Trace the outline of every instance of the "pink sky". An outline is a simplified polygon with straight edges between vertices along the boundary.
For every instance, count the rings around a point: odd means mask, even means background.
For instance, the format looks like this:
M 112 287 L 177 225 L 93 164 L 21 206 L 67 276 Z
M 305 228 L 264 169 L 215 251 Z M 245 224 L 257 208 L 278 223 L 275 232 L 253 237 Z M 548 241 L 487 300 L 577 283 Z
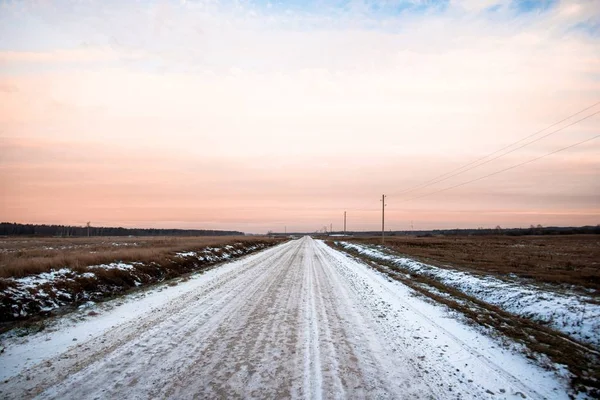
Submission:
M 600 223 L 600 139 L 475 183 L 415 200 L 409 199 L 476 178 L 600 134 L 600 114 L 495 161 L 444 182 L 406 194 L 401 192 L 503 147 L 600 101 L 600 31 L 584 24 L 600 17 L 600 7 L 592 1 L 557 2 L 545 10 L 515 12 L 509 3 L 457 1 L 440 10 L 374 15 L 358 6 L 342 10 L 283 10 L 251 3 L 168 3 L 107 6 L 101 1 L 70 8 L 51 2 L 0 5 L 0 208 L 1 221 L 153 227 L 235 229 L 250 232 L 283 231 L 313 231 L 331 223 L 340 230 L 344 210 L 348 211 L 349 230 L 377 230 L 380 226 L 379 197 L 388 194 L 387 225 L 390 229 L 414 229 L 546 225 L 595 225 Z M 600 104 L 577 117 L 600 111 Z

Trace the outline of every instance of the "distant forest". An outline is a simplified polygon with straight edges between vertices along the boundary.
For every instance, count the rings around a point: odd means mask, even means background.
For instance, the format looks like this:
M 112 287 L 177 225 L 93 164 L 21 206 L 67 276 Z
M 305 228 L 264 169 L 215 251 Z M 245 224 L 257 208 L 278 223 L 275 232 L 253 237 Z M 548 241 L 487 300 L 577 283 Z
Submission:
M 390 230 L 385 232 L 385 236 L 411 236 L 422 237 L 445 236 L 488 236 L 495 235 L 516 236 L 539 235 L 562 235 L 585 234 L 600 234 L 600 225 L 594 226 L 570 227 L 544 227 L 540 225 L 534 226 L 533 225 L 528 228 L 502 228 L 498 226 L 495 228 L 453 229 L 421 230 L 392 231 Z M 380 236 L 382 231 L 347 231 L 346 234 L 353 236 Z M 294 232 L 289 233 L 278 232 L 268 232 L 271 236 L 302 235 L 306 233 Z M 316 235 L 325 235 L 330 234 L 337 235 L 344 233 L 341 231 L 325 232 L 317 230 Z
M 39 236 L 72 237 L 97 236 L 201 236 L 223 236 L 244 235 L 244 232 L 232 231 L 211 230 L 183 229 L 149 229 L 133 228 L 111 227 L 77 226 L 25 224 L 2 222 L 0 225 L 0 236 L 12 236 L 16 235 Z
M 493 229 L 486 229 L 482 228 L 474 229 L 455 229 L 433 230 L 397 231 L 385 232 L 386 236 L 417 236 L 421 237 L 436 236 L 471 236 L 498 235 L 515 236 L 538 235 L 561 235 L 584 234 L 600 234 L 600 225 L 594 226 L 572 227 L 545 227 L 539 225 L 526 228 L 502 228 L 499 226 Z M 350 234 L 365 235 L 363 234 L 381 235 L 381 231 L 374 231 L 372 232 L 349 232 Z

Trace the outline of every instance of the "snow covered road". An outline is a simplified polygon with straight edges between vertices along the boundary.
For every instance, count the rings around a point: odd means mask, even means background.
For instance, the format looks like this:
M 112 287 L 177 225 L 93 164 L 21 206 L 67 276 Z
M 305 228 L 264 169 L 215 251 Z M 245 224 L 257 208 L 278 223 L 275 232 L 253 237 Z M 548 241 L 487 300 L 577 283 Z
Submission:
M 24 343 L 8 345 L 5 354 L 0 355 L 1 375 L 5 380 L 0 386 L 0 397 L 77 399 L 90 398 L 337 398 L 567 398 L 564 385 L 554 374 L 533 365 L 523 357 L 504 349 L 492 340 L 452 318 L 444 308 L 415 296 L 411 290 L 318 241 L 305 237 L 221 266 L 164 291 L 156 291 L 139 300 L 120 303 L 112 309 L 80 324 L 52 332 L 40 332 Z M 75 342 L 65 340 L 83 332 L 87 335 Z M 32 357 L 38 363 L 31 367 L 25 360 Z

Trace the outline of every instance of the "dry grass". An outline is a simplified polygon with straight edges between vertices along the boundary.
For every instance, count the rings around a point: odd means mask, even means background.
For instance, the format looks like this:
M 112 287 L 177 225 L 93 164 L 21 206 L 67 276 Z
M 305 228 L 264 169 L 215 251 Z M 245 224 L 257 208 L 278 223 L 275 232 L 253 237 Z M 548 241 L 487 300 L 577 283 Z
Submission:
M 447 286 L 432 278 L 415 274 L 393 263 L 382 260 L 373 260 L 362 254 L 334 245 L 332 241 L 328 241 L 329 245 L 363 260 L 373 268 L 385 274 L 391 278 L 399 281 L 421 294 L 462 314 L 468 321 L 485 329 L 492 328 L 497 332 L 526 346 L 526 355 L 533 359 L 537 359 L 537 354 L 545 354 L 551 360 L 556 363 L 567 366 L 572 374 L 571 381 L 572 387 L 595 398 L 600 396 L 600 360 L 596 352 L 590 349 L 584 344 L 577 343 L 571 338 L 562 333 L 527 319 L 509 313 L 496 306 L 491 305 L 466 294 L 454 288 Z M 447 296 L 440 296 L 432 288 L 447 294 Z
M 481 274 L 506 275 L 511 274 L 545 283 L 575 285 L 600 290 L 600 235 L 570 235 L 568 236 L 524 236 L 518 237 L 496 236 L 430 237 L 386 237 L 386 245 L 397 252 L 430 264 L 441 266 L 448 265 L 454 268 Z M 350 239 L 360 243 L 381 244 L 381 238 L 367 237 Z
M 280 243 L 285 240 L 262 237 L 220 237 L 211 237 L 71 238 L 56 238 L 0 239 L 0 332 L 67 312 L 85 301 L 102 301 L 146 286 L 203 271 L 221 262 L 231 260 Z M 52 279 L 40 279 L 34 284 L 19 282 L 16 278 L 57 270 L 65 267 L 70 268 Z M 91 268 L 91 266 L 117 262 L 129 263 L 129 268 Z M 177 252 L 203 252 L 203 257 L 191 256 L 176 256 Z
M 21 277 L 64 267 L 77 269 L 91 265 L 105 264 L 118 261 L 127 262 L 136 261 L 146 263 L 154 262 L 162 264 L 177 252 L 184 251 L 192 251 L 209 246 L 221 246 L 227 244 L 242 242 L 244 243 L 276 241 L 265 237 L 231 236 L 218 236 L 214 237 L 103 237 L 81 238 L 0 238 L 0 278 Z

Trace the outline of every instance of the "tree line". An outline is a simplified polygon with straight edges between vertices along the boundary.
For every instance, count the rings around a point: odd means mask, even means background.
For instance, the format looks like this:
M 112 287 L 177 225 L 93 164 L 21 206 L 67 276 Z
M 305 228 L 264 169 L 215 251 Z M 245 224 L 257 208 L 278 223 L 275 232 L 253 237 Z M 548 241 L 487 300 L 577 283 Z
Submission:
M 385 236 L 414 236 L 421 237 L 444 236 L 490 236 L 494 235 L 511 236 L 550 235 L 596 234 L 600 234 L 600 225 L 593 226 L 571 227 L 544 227 L 540 225 L 536 226 L 532 225 L 528 228 L 503 228 L 499 226 L 495 228 L 468 228 L 421 230 L 397 230 L 395 231 L 389 230 L 385 232 Z M 344 232 L 348 235 L 371 236 L 380 236 L 382 231 L 350 231 Z M 269 235 L 278 236 L 283 236 L 285 233 L 277 232 L 269 232 Z M 289 233 L 288 231 L 287 236 L 294 235 L 303 235 L 306 233 Z M 342 234 L 342 231 L 334 231 L 329 234 Z
M 105 227 L 83 226 L 57 225 L 33 224 L 26 224 L 3 222 L 0 225 L 0 236 L 12 236 L 16 235 L 37 236 L 72 237 L 97 236 L 221 236 L 244 235 L 244 232 L 234 231 L 212 230 L 184 229 L 166 229 L 144 228 Z
M 528 228 L 503 228 L 499 226 L 495 228 L 459 229 L 416 230 L 412 231 L 394 231 L 386 232 L 386 236 L 402 236 L 406 235 L 419 236 L 482 236 L 495 235 L 518 236 L 541 235 L 561 235 L 584 234 L 600 234 L 600 225 L 594 226 L 570 227 L 544 227 L 540 225 L 536 226 L 532 225 Z M 381 231 L 368 232 L 377 235 L 381 235 Z M 365 232 L 361 232 L 363 235 Z

